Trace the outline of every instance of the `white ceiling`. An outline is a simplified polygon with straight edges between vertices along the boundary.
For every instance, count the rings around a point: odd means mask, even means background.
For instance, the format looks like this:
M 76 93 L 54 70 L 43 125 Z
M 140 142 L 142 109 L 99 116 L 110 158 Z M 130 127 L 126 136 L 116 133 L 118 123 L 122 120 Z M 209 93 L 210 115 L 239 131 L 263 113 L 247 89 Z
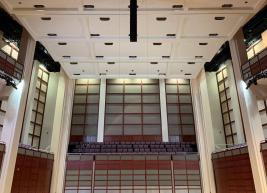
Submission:
M 10 12 L 16 15 L 21 22 L 36 40 L 38 40 L 44 45 L 55 60 L 60 62 L 68 75 L 72 78 L 84 78 L 104 76 L 111 77 L 135 77 L 131 73 L 136 74 L 137 77 L 195 78 L 205 63 L 211 60 L 223 43 L 231 38 L 234 34 L 265 0 L 138 0 L 138 43 L 130 43 L 129 36 L 129 11 L 128 7 L 130 0 L 1 0 Z M 45 5 L 45 9 L 40 11 L 34 8 L 34 5 Z M 94 5 L 93 9 L 84 9 L 83 5 Z M 225 4 L 232 4 L 233 8 L 221 8 Z M 184 5 L 179 9 L 174 9 L 172 5 Z M 41 17 L 50 17 L 52 20 L 42 20 Z M 215 17 L 224 17 L 224 20 L 215 20 Z M 58 34 L 54 37 L 47 36 L 49 33 Z M 165 21 L 158 21 L 157 18 L 165 18 Z M 209 34 L 219 34 L 215 37 L 210 37 Z M 99 37 L 92 37 L 92 34 L 99 34 Z M 170 37 L 166 34 L 175 34 L 175 37 Z M 108 21 L 101 21 L 100 18 L 109 19 Z M 58 45 L 59 42 L 68 44 L 64 45 Z M 207 43 L 207 45 L 199 45 L 199 43 Z M 160 42 L 162 45 L 153 45 Z M 62 56 L 71 56 L 66 59 Z M 132 59 L 128 56 L 137 56 Z M 113 43 L 107 46 L 106 43 Z M 102 59 L 96 56 L 103 56 Z M 196 56 L 203 56 L 197 59 Z

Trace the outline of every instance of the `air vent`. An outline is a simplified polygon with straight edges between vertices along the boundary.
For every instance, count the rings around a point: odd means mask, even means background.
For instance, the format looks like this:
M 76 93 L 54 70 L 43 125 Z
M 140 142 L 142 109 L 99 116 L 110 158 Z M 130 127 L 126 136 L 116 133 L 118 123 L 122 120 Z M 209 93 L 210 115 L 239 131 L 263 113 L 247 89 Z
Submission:
M 183 75 L 188 76 L 193 75 L 190 73 L 186 73 Z
M 75 76 L 79 76 L 81 74 L 77 73 L 72 74 Z
M 83 5 L 84 9 L 94 9 L 96 7 L 93 5 L 84 5 L 84 7 Z
M 101 35 L 99 34 L 90 34 L 91 37 L 99 37 Z
M 136 57 L 138 56 L 129 56 L 129 58 L 134 59 L 138 58 Z
M 200 59 L 204 57 L 203 56 L 195 56 L 196 59 Z
M 204 42 L 199 43 L 200 46 L 205 46 L 209 44 L 205 42 Z
M 159 73 L 159 76 L 166 76 L 166 73 Z
M 224 4 L 223 3 L 222 8 L 232 8 L 233 6 L 233 4 Z
M 65 42 L 59 42 L 58 45 L 63 46 L 68 44 Z
M 175 9 L 182 9 L 183 7 L 183 5 L 173 5 L 172 8 Z
M 169 56 L 162 56 L 163 59 L 169 59 L 171 57 Z
M 37 9 L 44 9 L 46 7 L 44 5 L 39 4 L 32 6 Z
M 153 43 L 154 46 L 159 46 L 163 44 L 159 42 L 158 42 Z
M 68 58 L 71 58 L 71 56 L 67 55 L 63 56 L 62 57 L 66 59 Z
M 137 74 L 135 73 L 129 73 L 130 76 L 135 76 Z
M 47 36 L 54 37 L 58 35 L 55 33 L 48 33 Z
M 105 76 L 107 74 L 105 73 L 99 73 L 100 76 Z
M 106 46 L 110 46 L 114 44 L 111 42 L 106 42 L 105 44 Z
M 218 20 L 224 20 L 226 18 L 222 16 L 218 16 L 213 19 Z
M 195 62 L 188 62 L 187 64 L 191 65 L 195 64 Z
M 114 62 L 107 62 L 108 65 L 114 65 L 116 63 Z
M 158 64 L 158 62 L 150 62 L 150 64 L 154 65 Z
M 165 17 L 157 17 L 156 20 L 159 21 L 166 21 L 168 19 Z
M 104 58 L 104 56 L 97 56 L 95 57 L 99 59 Z
M 70 62 L 71 65 L 77 65 L 79 63 L 77 62 Z
M 48 21 L 52 20 L 51 19 L 51 17 L 41 17 L 41 20 Z
M 109 21 L 111 19 L 108 17 L 100 17 L 100 21 Z
M 168 34 L 165 36 L 170 37 L 176 37 L 176 34 Z
M 218 36 L 218 33 L 210 33 L 209 35 L 210 37 L 214 37 Z

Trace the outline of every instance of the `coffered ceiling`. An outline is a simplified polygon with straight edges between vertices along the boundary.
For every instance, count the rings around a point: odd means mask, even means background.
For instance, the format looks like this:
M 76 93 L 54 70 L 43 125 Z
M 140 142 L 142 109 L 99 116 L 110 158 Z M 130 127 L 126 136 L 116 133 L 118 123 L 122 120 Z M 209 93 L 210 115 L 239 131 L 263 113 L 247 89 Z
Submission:
M 110 77 L 157 77 L 180 78 L 195 78 L 206 62 L 210 61 L 225 41 L 229 40 L 245 21 L 254 14 L 265 1 L 259 0 L 138 0 L 138 43 L 130 42 L 129 37 L 130 29 L 129 0 L 0 0 L 8 10 L 16 16 L 36 40 L 40 41 L 47 49 L 54 59 L 60 62 L 62 67 L 71 78 L 86 78 L 103 76 Z

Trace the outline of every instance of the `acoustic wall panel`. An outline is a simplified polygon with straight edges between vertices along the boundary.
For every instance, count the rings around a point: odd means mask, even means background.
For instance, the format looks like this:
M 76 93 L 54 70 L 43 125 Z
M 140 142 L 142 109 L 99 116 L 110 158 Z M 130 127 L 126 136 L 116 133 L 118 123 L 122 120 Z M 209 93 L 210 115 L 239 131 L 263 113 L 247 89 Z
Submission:
M 50 193 L 50 186 L 52 175 L 54 157 L 53 154 L 37 151 L 30 149 L 23 148 L 19 148 L 16 162 L 13 180 L 11 193 Z
M 221 152 L 215 153 L 212 155 L 212 159 L 214 171 L 217 193 L 231 193 L 235 192 L 240 193 L 256 193 L 255 189 L 254 184 L 251 167 L 248 151 L 247 147 L 237 148 L 228 150 Z

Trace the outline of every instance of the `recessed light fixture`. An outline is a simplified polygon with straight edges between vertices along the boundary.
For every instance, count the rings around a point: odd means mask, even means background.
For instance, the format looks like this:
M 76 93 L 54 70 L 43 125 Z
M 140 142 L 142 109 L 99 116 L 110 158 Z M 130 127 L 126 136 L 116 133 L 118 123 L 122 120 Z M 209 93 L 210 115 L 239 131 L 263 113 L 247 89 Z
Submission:
M 111 19 L 108 17 L 100 17 L 100 21 L 109 21 Z
M 101 35 L 99 34 L 90 34 L 91 37 L 99 37 Z
M 218 33 L 210 33 L 209 35 L 210 37 L 214 37 L 218 36 Z
M 77 62 L 70 62 L 71 65 L 77 65 L 79 63 Z
M 72 74 L 75 76 L 79 76 L 81 74 L 77 73 Z
M 47 36 L 54 37 L 58 35 L 55 33 L 48 33 Z
M 166 73 L 159 73 L 159 76 L 166 76 Z
M 171 58 L 169 57 L 171 56 L 162 56 L 162 58 L 167 59 Z
M 233 6 L 233 4 L 224 4 L 223 3 L 222 8 L 232 8 Z
M 48 21 L 52 20 L 51 19 L 51 17 L 41 17 L 41 20 Z
M 83 5 L 84 9 L 91 9 L 96 8 L 94 7 L 96 6 L 92 5 L 86 4 L 88 5 Z
M 62 57 L 66 59 L 68 58 L 71 58 L 71 56 L 67 55 L 63 56 Z
M 67 43 L 65 42 L 58 42 L 58 45 L 63 46 L 63 45 L 67 45 Z
M 137 74 L 135 73 L 129 73 L 130 76 L 135 76 Z
M 94 56 L 99 59 L 101 58 L 104 58 L 104 56 Z
M 153 43 L 154 46 L 159 46 L 163 44 L 159 42 L 158 42 Z
M 136 57 L 138 56 L 129 56 L 129 58 L 134 59 L 138 58 Z
M 168 19 L 165 17 L 157 17 L 156 20 L 159 21 L 166 21 Z
M 173 5 L 172 8 L 175 9 L 182 9 L 183 7 L 183 5 Z
M 195 58 L 199 59 L 203 58 L 203 56 L 195 56 Z
M 167 37 L 176 37 L 176 34 L 166 34 Z
M 217 16 L 213 19 L 218 20 L 224 20 L 226 18 L 223 16 Z
M 204 46 L 209 44 L 205 42 L 204 42 L 199 43 L 200 46 Z
M 33 6 L 36 10 L 37 9 L 41 10 L 45 8 L 45 6 L 41 4 L 38 4 Z
M 188 76 L 193 75 L 190 73 L 186 73 L 183 75 Z
M 187 64 L 191 65 L 196 63 L 194 62 L 188 62 Z
M 114 62 L 107 62 L 108 65 L 114 65 L 116 63 Z
M 105 73 L 99 73 L 100 76 L 105 76 L 107 74 Z
M 114 44 L 111 42 L 106 42 L 105 45 L 110 46 Z
M 154 65 L 158 64 L 158 62 L 150 62 L 150 64 Z

